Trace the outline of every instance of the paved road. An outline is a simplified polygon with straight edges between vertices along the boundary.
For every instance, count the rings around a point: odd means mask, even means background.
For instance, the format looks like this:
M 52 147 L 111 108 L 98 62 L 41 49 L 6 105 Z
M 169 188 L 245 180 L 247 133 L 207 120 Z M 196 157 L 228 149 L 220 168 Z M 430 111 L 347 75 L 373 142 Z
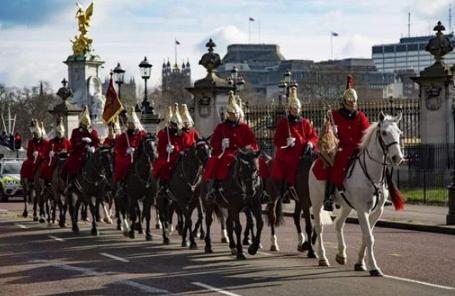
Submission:
M 336 251 L 333 227 L 329 227 L 326 237 L 329 260 L 333 265 L 327 268 L 318 267 L 316 259 L 309 259 L 295 250 L 296 242 L 292 220 L 286 219 L 286 225 L 280 228 L 278 233 L 281 252 L 273 253 L 269 251 L 269 229 L 265 230 L 263 241 L 264 248 L 259 254 L 244 261 L 237 261 L 229 254 L 226 244 L 214 243 L 214 254 L 203 254 L 203 242 L 199 241 L 199 250 L 189 250 L 181 248 L 179 238 L 173 234 L 171 246 L 163 246 L 157 231 L 152 242 L 146 242 L 141 235 L 135 240 L 126 239 L 110 225 L 100 224 L 101 235 L 97 237 L 90 236 L 89 225 L 82 225 L 81 234 L 76 236 L 69 230 L 35 222 L 17 217 L 17 211 L 0 211 L 0 295 L 136 295 L 159 294 L 211 295 L 341 295 L 455 295 L 455 277 L 455 249 L 455 236 L 389 229 L 376 228 L 376 252 L 378 263 L 389 278 L 372 278 L 363 272 L 354 272 L 352 266 L 360 239 L 359 225 L 347 225 L 345 229 L 348 248 L 349 266 L 338 266 L 333 259 Z M 0 209 L 9 207 L 18 210 L 19 204 L 0 204 Z M 214 241 L 219 242 L 219 228 L 215 226 Z

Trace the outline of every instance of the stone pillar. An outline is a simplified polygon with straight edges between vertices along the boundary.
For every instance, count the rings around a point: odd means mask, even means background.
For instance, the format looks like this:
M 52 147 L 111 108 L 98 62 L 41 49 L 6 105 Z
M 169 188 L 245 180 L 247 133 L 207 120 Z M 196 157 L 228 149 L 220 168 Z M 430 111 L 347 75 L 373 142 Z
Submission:
M 435 57 L 435 63 L 421 71 L 420 76 L 412 79 L 419 84 L 420 90 L 420 126 L 421 140 L 422 144 L 445 144 L 453 148 L 455 144 L 455 110 L 454 99 L 455 95 L 454 86 L 454 68 L 447 66 L 444 62 L 444 56 L 453 50 L 450 40 L 442 33 L 445 29 L 440 21 L 434 28 L 436 36 L 430 39 L 425 49 Z M 449 213 L 447 216 L 447 224 L 455 224 L 455 167 L 452 167 L 452 184 L 448 187 L 449 193 Z M 436 163 L 435 154 L 432 152 L 422 156 L 431 170 L 431 164 Z M 449 155 L 450 149 L 445 149 L 439 152 L 444 152 L 448 154 L 442 159 L 455 160 L 455 155 Z
M 79 115 L 82 111 L 82 108 L 75 104 L 71 102 L 72 91 L 67 85 L 66 79 L 63 79 L 62 84 L 64 85 L 58 90 L 57 94 L 62 100 L 62 102 L 57 104 L 51 109 L 49 111 L 55 118 L 54 122 L 56 122 L 59 117 L 63 117 L 63 124 L 65 128 L 65 137 L 69 138 L 73 129 L 77 128 L 79 125 Z
M 199 64 L 205 67 L 207 71 L 206 77 L 195 82 L 193 86 L 186 89 L 194 95 L 194 112 L 193 117 L 196 129 L 200 132 L 201 136 L 206 137 L 210 136 L 217 124 L 223 120 L 222 116 L 225 112 L 225 108 L 227 104 L 227 95 L 231 87 L 226 79 L 221 78 L 216 75 L 216 70 L 221 64 L 221 59 L 219 55 L 213 52 L 214 51 L 215 43 L 210 39 L 206 46 L 208 48 L 208 52 L 204 54 L 199 62 Z

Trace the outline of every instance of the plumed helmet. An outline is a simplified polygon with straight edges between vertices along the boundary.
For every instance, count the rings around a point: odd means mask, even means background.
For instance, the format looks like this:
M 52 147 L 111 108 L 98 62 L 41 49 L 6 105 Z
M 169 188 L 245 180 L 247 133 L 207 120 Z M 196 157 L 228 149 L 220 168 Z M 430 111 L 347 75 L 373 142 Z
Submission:
M 241 113 L 241 109 L 239 105 L 238 105 L 233 91 L 229 91 L 228 102 L 227 109 L 226 107 L 227 112 L 235 114 L 238 117 L 236 118 L 240 118 Z
M 178 103 L 174 103 L 174 105 L 172 109 L 172 116 L 170 120 L 170 122 L 176 124 L 178 128 L 179 129 L 180 129 L 184 126 L 183 125 L 182 117 L 180 116 Z
M 301 109 L 301 103 L 297 96 L 297 88 L 296 86 L 292 86 L 291 88 L 290 86 L 288 101 L 288 108 L 294 108 L 298 110 L 299 113 Z
M 240 112 L 239 117 L 240 120 L 243 120 L 245 116 L 243 108 L 243 103 L 241 98 L 239 97 L 241 96 L 237 96 L 237 102 L 240 108 Z
M 190 127 L 194 125 L 194 122 L 191 116 L 187 106 L 186 104 L 181 104 L 179 108 L 179 112 L 182 119 L 183 123 Z
M 34 136 L 40 138 L 38 137 L 42 137 L 41 128 L 40 130 L 39 124 L 37 119 L 32 119 L 29 126 L 30 131 L 33 135 Z
M 89 129 L 91 125 L 91 121 L 88 107 L 85 105 L 79 120 L 79 125 L 84 128 Z
M 343 94 L 343 102 L 357 103 L 358 97 L 356 92 L 354 88 L 352 87 L 353 83 L 353 79 L 351 75 L 348 75 L 347 78 L 346 89 Z
M 57 120 L 57 121 L 55 129 L 55 130 L 57 136 L 57 134 L 63 136 L 65 134 L 65 130 L 63 122 L 63 118 L 61 117 L 60 116 Z
M 131 123 L 134 124 L 135 128 L 139 130 L 144 130 L 144 129 L 135 111 L 134 105 L 133 107 L 128 108 L 128 116 L 127 123 Z
M 40 124 L 40 129 L 41 137 L 45 137 L 47 134 L 44 126 L 44 122 L 41 121 Z
M 170 104 L 167 109 L 166 115 L 165 118 L 167 124 L 169 124 L 171 121 L 172 116 L 173 118 L 173 108 Z

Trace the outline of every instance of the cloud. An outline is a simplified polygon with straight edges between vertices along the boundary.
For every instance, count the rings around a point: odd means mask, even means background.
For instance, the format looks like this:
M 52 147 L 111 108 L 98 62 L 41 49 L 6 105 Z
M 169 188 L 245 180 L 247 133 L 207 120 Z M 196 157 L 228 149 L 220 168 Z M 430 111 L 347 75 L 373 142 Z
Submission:
M 352 57 L 367 58 L 371 58 L 371 48 L 374 43 L 369 37 L 361 35 L 356 34 L 349 37 L 345 40 L 344 45 L 339 53 L 340 53 L 342 58 Z

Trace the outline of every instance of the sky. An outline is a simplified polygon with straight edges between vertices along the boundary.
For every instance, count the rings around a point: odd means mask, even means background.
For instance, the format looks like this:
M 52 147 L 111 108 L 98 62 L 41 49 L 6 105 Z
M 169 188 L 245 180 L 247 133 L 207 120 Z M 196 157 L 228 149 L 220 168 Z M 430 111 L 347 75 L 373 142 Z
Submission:
M 339 36 L 333 38 L 334 59 L 352 57 L 371 58 L 371 46 L 377 44 L 394 43 L 408 34 L 408 12 L 411 12 L 411 36 L 433 34 L 432 29 L 439 19 L 449 30 L 449 5 L 455 2 L 447 0 L 251 0 L 233 0 L 227 1 L 209 0 L 96 0 L 89 36 L 93 38 L 93 50 L 106 62 L 100 74 L 103 79 L 119 61 L 126 72 L 126 78 L 133 76 L 140 82 L 138 63 L 146 56 L 153 65 L 151 81 L 152 86 L 159 85 L 163 60 L 174 62 L 174 39 L 180 42 L 178 49 L 178 63 L 189 60 L 192 68 L 192 80 L 203 78 L 205 71 L 198 63 L 201 56 L 206 51 L 205 44 L 212 37 L 217 46 L 214 51 L 223 56 L 229 43 L 269 43 L 278 44 L 285 59 L 327 60 L 331 58 L 330 33 L 335 31 Z M 77 34 L 76 5 L 75 0 L 0 0 L 0 83 L 18 87 L 38 85 L 41 80 L 48 81 L 56 91 L 63 77 L 67 77 L 67 66 L 62 62 L 72 53 L 70 40 Z M 79 0 L 83 7 L 87 7 L 92 0 Z M 256 21 L 249 22 L 250 17 Z

